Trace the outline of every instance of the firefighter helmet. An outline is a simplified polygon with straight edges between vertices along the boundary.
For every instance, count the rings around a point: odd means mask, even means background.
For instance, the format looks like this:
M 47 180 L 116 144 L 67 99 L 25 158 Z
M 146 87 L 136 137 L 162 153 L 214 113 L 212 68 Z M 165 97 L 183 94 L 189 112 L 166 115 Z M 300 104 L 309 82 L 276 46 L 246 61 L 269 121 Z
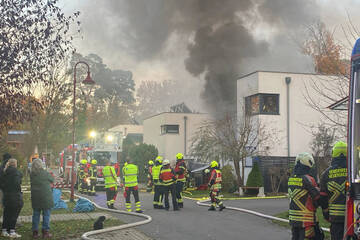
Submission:
M 83 159 L 79 162 L 82 164 L 87 164 L 89 162 L 85 159 Z
M 299 154 L 298 154 L 296 158 L 296 162 L 300 162 L 303 165 L 307 166 L 311 168 L 314 164 L 315 163 L 313 158 L 312 155 L 306 152 L 304 152 Z
M 149 160 L 148 163 L 150 165 L 154 165 L 154 162 L 151 160 Z
M 212 161 L 210 165 L 211 169 L 212 168 L 218 167 L 218 162 L 216 161 Z
M 167 159 L 165 159 L 162 164 L 163 166 L 171 164 L 169 163 L 171 162 Z
M 91 160 L 91 164 L 93 164 L 93 165 L 97 164 L 97 160 L 96 159 L 92 159 L 94 160 Z
M 182 153 L 177 153 L 176 155 L 176 159 L 179 160 L 183 159 L 184 157 Z
M 159 156 L 156 158 L 156 162 L 157 161 L 161 164 L 163 161 L 163 157 Z
M 207 174 L 210 173 L 210 170 L 208 168 L 203 171 Z
M 341 156 L 342 153 L 343 156 L 347 156 L 347 144 L 345 142 L 339 141 L 335 143 L 332 149 L 332 158 L 335 158 Z

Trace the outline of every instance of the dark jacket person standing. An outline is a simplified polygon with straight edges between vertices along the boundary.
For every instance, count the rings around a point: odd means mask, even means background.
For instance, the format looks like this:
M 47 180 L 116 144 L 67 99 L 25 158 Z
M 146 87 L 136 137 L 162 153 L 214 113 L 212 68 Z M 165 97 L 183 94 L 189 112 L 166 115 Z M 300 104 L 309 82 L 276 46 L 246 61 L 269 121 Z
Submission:
M 51 234 L 49 233 L 50 227 L 50 218 L 51 208 L 53 208 L 54 204 L 51 186 L 54 180 L 50 173 L 43 169 L 43 162 L 39 159 L 35 159 L 32 164 L 30 177 L 31 185 L 31 199 L 33 211 L 32 224 L 33 238 L 39 238 L 38 226 L 39 226 L 41 211 L 43 216 L 42 230 L 43 238 L 50 238 Z
M 4 196 L 3 195 L 4 212 L 3 210 L 2 236 L 14 238 L 19 238 L 22 236 L 15 232 L 15 228 L 18 216 L 23 206 L 23 198 L 21 190 L 22 174 L 21 172 L 17 170 L 17 160 L 12 158 L 13 159 L 9 159 L 5 166 L 4 171 L 2 175 L 0 180 L 2 184 L 2 188 Z
M 320 183 L 321 191 L 322 198 L 326 198 L 326 202 L 328 205 L 323 210 L 323 214 L 326 219 L 331 223 L 330 230 L 332 240 L 339 240 L 343 239 L 344 232 L 345 212 L 346 205 L 345 184 L 347 176 L 346 155 L 347 157 L 347 143 L 339 141 L 334 144 L 332 151 L 332 160 L 331 165 L 322 175 Z

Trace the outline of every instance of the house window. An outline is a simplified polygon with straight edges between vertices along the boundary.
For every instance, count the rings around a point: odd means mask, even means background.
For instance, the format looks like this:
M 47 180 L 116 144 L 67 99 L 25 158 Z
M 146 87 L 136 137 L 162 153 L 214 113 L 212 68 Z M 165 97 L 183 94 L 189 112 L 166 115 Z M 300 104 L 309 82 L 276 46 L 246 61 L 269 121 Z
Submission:
M 279 113 L 279 94 L 264 94 L 260 93 L 262 94 L 257 94 L 246 97 L 245 98 L 245 110 L 247 114 L 256 115 L 256 114 L 273 115 L 278 115 Z
M 161 134 L 178 134 L 179 132 L 179 125 L 162 125 L 161 128 Z

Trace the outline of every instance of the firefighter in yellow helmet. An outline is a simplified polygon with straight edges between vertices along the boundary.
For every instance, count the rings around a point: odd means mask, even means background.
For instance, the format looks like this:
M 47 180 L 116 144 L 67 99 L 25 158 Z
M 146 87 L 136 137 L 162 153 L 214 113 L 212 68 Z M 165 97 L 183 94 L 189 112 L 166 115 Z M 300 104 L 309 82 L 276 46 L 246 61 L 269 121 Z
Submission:
M 94 196 L 96 195 L 96 191 L 97 175 L 97 160 L 94 159 L 90 161 L 91 164 L 89 168 L 90 187 L 88 194 Z
M 147 172 L 147 187 L 146 191 L 149 192 L 153 191 L 152 190 L 153 183 L 152 178 L 152 169 L 154 164 L 155 163 L 151 160 L 148 161 Z
M 153 205 L 155 209 L 163 209 L 163 203 L 162 205 L 163 195 L 163 191 L 161 182 L 159 181 L 159 177 L 162 165 L 163 158 L 160 156 L 158 156 L 155 160 L 155 164 L 152 168 L 152 176 L 154 187 L 154 194 Z
M 78 191 L 81 193 L 87 194 L 88 192 L 88 186 L 87 182 L 88 172 L 87 163 L 89 162 L 85 159 L 83 159 L 80 161 L 80 165 L 78 169 Z
M 135 200 L 135 209 L 137 213 L 142 213 L 140 199 L 139 201 L 138 184 L 138 166 L 132 163 L 131 162 L 128 158 L 127 165 L 123 167 L 122 171 L 123 171 L 124 184 L 125 188 L 124 195 L 126 202 L 126 208 L 128 212 L 132 212 L 131 200 L 130 202 L 131 193 L 133 193 Z
M 331 224 L 330 228 L 331 238 L 333 240 L 343 239 L 344 231 L 346 200 L 345 184 L 347 176 L 347 165 L 346 161 L 347 153 L 347 144 L 341 141 L 337 141 L 334 145 L 332 149 L 332 159 L 331 166 L 323 172 L 320 183 L 321 198 L 325 198 L 326 205 L 323 209 L 323 215 Z
M 186 182 L 187 168 L 185 163 L 183 154 L 182 153 L 178 153 L 177 155 L 176 153 L 176 161 L 177 159 L 176 165 L 174 169 L 176 176 L 176 196 L 179 208 L 183 208 L 183 202 L 182 193 L 184 186 Z
M 107 204 L 108 208 L 113 209 L 115 209 L 114 205 L 117 195 L 117 187 L 118 183 L 117 176 L 115 170 L 113 166 L 111 166 L 110 161 L 109 159 L 106 159 L 106 165 L 103 169 L 102 171 L 105 182 L 106 195 L 107 199 Z
M 292 231 L 292 239 L 300 240 L 307 239 L 323 239 L 318 235 L 323 235 L 316 221 L 316 209 L 318 205 L 318 201 L 320 198 L 320 191 L 314 178 L 310 174 L 310 170 L 315 163 L 311 154 L 305 152 L 297 155 L 293 175 L 288 180 L 288 192 L 290 200 L 289 209 L 289 219 Z
M 218 197 L 221 190 L 222 177 L 218 162 L 214 161 L 212 161 L 210 165 L 211 170 L 210 175 L 208 186 L 210 189 L 211 207 L 207 210 L 212 211 L 216 210 L 216 205 L 220 206 L 219 207 L 219 211 L 221 211 L 226 208 L 225 207 L 222 202 Z

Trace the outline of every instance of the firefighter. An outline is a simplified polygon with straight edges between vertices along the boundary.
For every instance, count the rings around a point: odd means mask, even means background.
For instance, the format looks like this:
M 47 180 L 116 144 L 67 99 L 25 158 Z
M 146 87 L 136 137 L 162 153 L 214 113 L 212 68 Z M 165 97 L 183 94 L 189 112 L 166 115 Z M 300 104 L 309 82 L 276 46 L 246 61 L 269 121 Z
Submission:
M 347 176 L 347 165 L 346 161 L 347 153 L 347 144 L 341 141 L 337 141 L 334 145 L 332 149 L 332 159 L 331 166 L 325 170 L 321 177 L 320 185 L 321 195 L 325 197 L 327 206 L 323 207 L 323 214 L 325 219 L 331 223 L 330 230 L 332 240 L 339 240 L 343 239 L 344 231 L 345 213 L 346 201 L 345 188 L 345 184 Z
M 292 239 L 295 240 L 312 239 L 316 239 L 317 224 L 316 221 L 316 213 L 317 203 L 320 197 L 320 192 L 315 180 L 309 173 L 314 164 L 314 160 L 311 154 L 304 152 L 297 155 L 293 174 L 288 181 L 288 192 L 290 200 L 289 211 L 289 219 L 292 230 Z
M 179 208 L 183 208 L 183 202 L 182 193 L 184 186 L 186 182 L 187 169 L 183 158 L 183 154 L 181 153 L 176 154 L 176 156 L 177 161 L 176 164 L 176 165 L 174 170 L 176 175 L 176 196 Z
M 221 211 L 226 208 L 225 207 L 222 202 L 218 197 L 221 190 L 222 177 L 221 172 L 219 169 L 219 165 L 217 161 L 212 161 L 210 165 L 210 177 L 209 181 L 208 186 L 210 189 L 211 206 L 208 210 L 211 211 L 215 211 L 216 209 L 216 205 L 220 206 L 219 207 L 219 211 Z
M 131 193 L 133 193 L 135 200 L 135 204 L 136 208 L 135 209 L 137 213 L 142 213 L 140 199 L 139 201 L 138 184 L 138 166 L 134 164 L 133 165 L 129 159 L 128 159 L 126 167 L 125 165 L 122 170 L 123 174 L 125 190 L 124 192 L 124 196 L 126 200 L 126 208 L 128 212 L 132 212 L 131 200 L 130 202 Z
M 88 190 L 88 186 L 87 182 L 88 178 L 87 160 L 86 159 L 82 159 L 80 162 L 80 166 L 78 170 L 78 180 L 79 178 L 78 185 L 78 191 L 81 193 L 87 194 Z
M 147 170 L 147 178 L 148 182 L 147 183 L 147 187 L 146 191 L 149 192 L 153 191 L 152 190 L 153 183 L 152 180 L 152 168 L 154 164 L 155 163 L 151 160 L 149 160 Z
M 169 192 L 170 192 L 172 196 L 173 210 L 175 211 L 179 210 L 179 208 L 177 204 L 176 193 L 176 185 L 175 187 L 176 179 L 175 172 L 171 169 L 169 160 L 165 159 L 163 162 L 162 167 L 160 171 L 159 180 L 162 184 L 163 191 L 165 200 L 165 210 L 169 211 Z
M 93 159 L 92 161 L 91 159 L 91 164 L 89 168 L 90 187 L 89 191 L 89 195 L 91 195 L 95 196 L 96 194 L 96 190 L 97 176 L 97 160 Z
M 160 156 L 158 156 L 155 161 L 155 166 L 152 167 L 152 176 L 154 187 L 154 194 L 153 205 L 155 209 L 163 209 L 163 206 L 162 201 L 163 195 L 162 186 L 159 180 L 159 177 L 162 165 L 162 157 Z
M 102 171 L 104 179 L 105 179 L 105 187 L 106 191 L 107 203 L 108 208 L 112 209 L 116 209 L 114 206 L 115 201 L 117 196 L 117 187 L 118 183 L 117 180 L 117 176 L 115 170 L 113 166 L 111 166 L 110 161 L 109 159 L 106 159 L 106 165 L 103 169 Z

